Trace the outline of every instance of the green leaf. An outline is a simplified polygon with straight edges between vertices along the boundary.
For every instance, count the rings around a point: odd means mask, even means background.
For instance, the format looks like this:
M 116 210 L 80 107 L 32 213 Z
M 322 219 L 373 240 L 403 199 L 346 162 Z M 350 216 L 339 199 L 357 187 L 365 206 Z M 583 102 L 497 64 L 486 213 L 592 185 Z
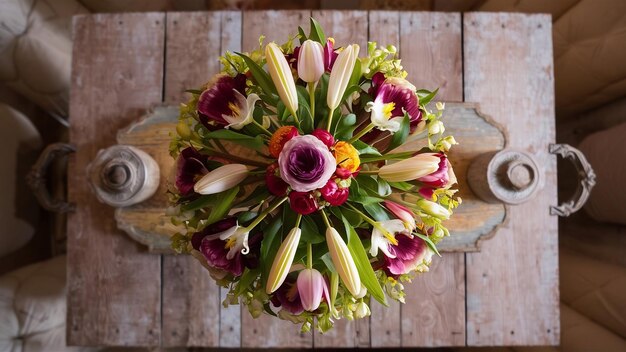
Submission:
M 322 44 L 322 46 L 326 44 L 326 37 L 322 29 L 320 24 L 314 19 L 310 17 L 310 22 L 311 28 L 310 32 L 309 39 L 316 41 L 317 41 Z
M 389 215 L 381 205 L 376 203 L 371 203 L 367 204 L 363 204 L 363 207 L 368 214 L 370 214 L 374 220 L 378 221 L 382 221 L 389 220 Z
M 351 138 L 354 131 L 356 127 L 356 116 L 353 114 L 349 114 L 339 117 L 341 118 L 333 118 L 337 120 L 335 127 L 335 131 L 334 135 L 336 139 L 347 140 Z M 340 115 L 341 109 L 337 109 Z M 338 113 L 336 111 L 335 115 Z
M 213 131 L 206 134 L 206 138 L 215 139 L 228 140 L 248 148 L 256 150 L 260 150 L 264 147 L 263 138 L 259 135 L 253 137 L 226 129 L 221 129 L 219 130 Z
M 277 236 L 281 229 L 283 223 L 281 216 L 275 216 L 274 218 L 267 227 L 263 229 L 263 239 L 261 243 L 261 247 L 260 262 L 262 274 L 262 282 L 264 288 L 274 258 L 280 246 L 281 240 L 280 242 L 281 237 Z
M 268 198 L 270 196 L 270 192 L 264 184 L 258 186 L 243 200 L 236 204 L 237 207 L 240 208 L 246 207 L 258 204 L 263 200 Z
M 298 117 L 300 122 L 300 126 L 302 130 L 305 134 L 313 132 L 314 127 L 314 123 L 310 106 L 310 100 L 309 94 L 306 88 L 302 86 L 298 85 L 296 87 L 298 98 L 299 105 L 298 112 Z
M 364 142 L 358 140 L 353 143 L 353 145 L 357 150 L 358 151 L 360 156 L 363 155 L 369 155 L 382 156 L 382 154 L 374 147 L 369 145 Z
M 426 90 L 419 90 L 418 89 L 417 94 L 419 98 L 419 102 L 421 106 L 425 106 L 435 97 L 438 92 L 439 87 L 437 89 L 431 92 Z
M 302 27 L 300 26 L 298 26 L 298 31 L 300 38 L 299 37 L 300 45 L 302 45 L 307 39 L 307 37 Z
M 227 215 L 231 208 L 233 202 L 236 196 L 239 191 L 239 187 L 237 186 L 226 191 L 212 195 L 212 199 L 213 205 L 211 211 L 207 220 L 207 224 L 211 224 L 223 218 Z
M 237 295 L 241 295 L 242 294 L 246 291 L 248 291 L 248 289 L 254 282 L 260 273 L 258 269 L 251 270 L 247 268 L 246 268 L 241 276 L 239 281 L 237 287 L 235 294 Z
M 311 216 L 303 216 L 300 226 L 301 230 L 301 243 L 310 243 L 315 244 L 320 243 L 325 241 L 325 237 L 321 234 L 317 225 Z
M 371 265 L 367 254 L 360 239 L 353 228 L 345 217 L 341 217 L 348 236 L 348 241 L 347 246 L 354 260 L 362 283 L 368 290 L 372 297 L 382 304 L 388 306 L 386 297 Z
M 348 87 L 353 86 L 359 86 L 360 79 L 362 74 L 362 69 L 361 62 L 360 60 L 356 60 L 354 69 L 353 70 L 351 76 L 349 80 Z
M 389 185 L 394 188 L 404 191 L 409 191 L 414 189 L 415 187 L 416 186 L 412 184 L 407 182 L 389 182 Z
M 239 53 L 235 53 L 242 57 L 251 72 L 253 77 L 262 90 L 267 94 L 269 98 L 273 100 L 272 103 L 275 105 L 278 100 L 277 97 L 277 92 L 272 80 L 269 74 L 260 66 L 254 61 L 246 55 Z
M 441 255 L 438 251 L 435 244 L 434 244 L 430 238 L 419 233 L 415 233 L 415 235 L 426 242 L 426 243 L 430 248 L 436 254 L 440 257 L 441 257 Z
M 407 113 L 405 113 L 404 117 L 401 123 L 400 129 L 392 135 L 392 138 L 389 146 L 386 151 L 391 151 L 404 143 L 408 137 L 410 130 L 410 119 Z
M 194 211 L 200 209 L 209 207 L 212 203 L 212 195 L 203 195 L 193 201 L 190 202 L 181 206 L 181 211 L 183 212 L 190 211 Z
M 197 95 L 200 95 L 203 91 L 204 90 L 192 89 L 189 89 L 185 90 L 185 92 Z

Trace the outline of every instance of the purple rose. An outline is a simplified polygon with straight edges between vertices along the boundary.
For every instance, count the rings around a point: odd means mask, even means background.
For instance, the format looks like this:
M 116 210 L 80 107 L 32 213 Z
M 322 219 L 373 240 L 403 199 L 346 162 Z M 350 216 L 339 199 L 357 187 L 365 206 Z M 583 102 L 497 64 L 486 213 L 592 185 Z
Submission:
M 336 160 L 326 145 L 314 136 L 311 135 L 295 136 L 285 144 L 278 158 L 281 178 L 290 185 L 293 190 L 301 192 L 306 192 L 323 187 L 334 173 L 336 168 Z

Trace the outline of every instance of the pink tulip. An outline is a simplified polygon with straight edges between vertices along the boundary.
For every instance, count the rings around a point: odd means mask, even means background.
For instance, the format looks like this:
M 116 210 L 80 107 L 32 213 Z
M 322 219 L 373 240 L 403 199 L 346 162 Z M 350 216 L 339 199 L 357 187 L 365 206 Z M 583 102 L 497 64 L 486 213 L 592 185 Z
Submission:
M 299 274 L 297 281 L 298 292 L 303 306 L 306 311 L 314 311 L 319 307 L 323 294 L 325 282 L 321 273 L 315 269 L 304 269 Z

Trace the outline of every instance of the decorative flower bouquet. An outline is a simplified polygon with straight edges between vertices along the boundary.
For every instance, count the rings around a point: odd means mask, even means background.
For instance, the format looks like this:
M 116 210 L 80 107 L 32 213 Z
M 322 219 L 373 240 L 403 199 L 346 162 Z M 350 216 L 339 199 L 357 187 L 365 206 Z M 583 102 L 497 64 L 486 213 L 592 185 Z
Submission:
M 172 247 L 179 253 L 192 253 L 219 284 L 231 290 L 224 304 L 245 304 L 255 318 L 264 312 L 302 325 L 302 331 L 315 327 L 322 332 L 331 328 L 335 319 L 368 317 L 370 296 L 386 306 L 388 297 L 404 302 L 403 282 L 428 269 L 438 241 L 449 234 L 442 223 L 459 203 L 450 187 L 457 181 L 445 153 L 455 142 L 453 136 L 443 137 L 444 128 L 440 120 L 444 104 L 437 103 L 435 114 L 426 108 L 437 92 L 418 90 L 408 81 L 393 46 L 379 48 L 370 41 L 366 57 L 358 58 L 360 46 L 353 44 L 337 48 L 333 38 L 327 38 L 317 22 L 312 18 L 309 36 L 302 30 L 284 45 L 270 43 L 264 46 L 262 36 L 258 50 L 245 54 L 228 52 L 220 58 L 224 70 L 199 90 L 189 90 L 193 99 L 181 106 L 177 134 L 172 141 L 170 151 L 177 160 L 175 187 L 171 193 L 172 221 L 182 230 L 172 238 Z

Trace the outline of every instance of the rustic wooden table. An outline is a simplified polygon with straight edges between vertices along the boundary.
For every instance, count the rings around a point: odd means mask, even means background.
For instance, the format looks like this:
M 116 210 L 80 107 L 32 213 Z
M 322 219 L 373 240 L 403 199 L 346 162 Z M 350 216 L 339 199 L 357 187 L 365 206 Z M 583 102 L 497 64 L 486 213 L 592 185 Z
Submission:
M 82 16 L 75 18 L 72 85 L 70 109 L 72 142 L 79 148 L 70 163 L 69 198 L 77 204 L 77 211 L 68 217 L 68 344 L 79 345 L 209 346 L 218 347 L 364 347 L 502 345 L 556 345 L 559 341 L 557 218 L 548 215 L 549 206 L 556 203 L 556 161 L 546 146 L 554 141 L 554 86 L 550 16 L 512 14 L 383 12 L 289 11 L 265 12 L 146 13 Z M 372 318 L 353 322 L 340 321 L 330 334 L 300 334 L 295 325 L 267 317 L 255 320 L 237 307 L 223 308 L 220 303 L 225 296 L 191 257 L 150 254 L 116 228 L 112 208 L 99 203 L 89 189 L 85 168 L 99 149 L 115 144 L 116 131 L 130 124 L 152 105 L 161 103 L 176 104 L 184 99 L 184 89 L 201 85 L 219 70 L 218 55 L 225 50 L 250 50 L 257 46 L 260 33 L 270 40 L 283 41 L 298 24 L 306 28 L 312 15 L 340 42 L 357 42 L 364 49 L 368 40 L 397 46 L 410 79 L 417 87 L 440 88 L 440 98 L 449 101 L 480 102 L 481 110 L 506 128 L 507 146 L 533 153 L 543 170 L 539 194 L 527 203 L 509 208 L 505 224 L 499 227 L 495 236 L 482 244 L 481 253 L 448 253 L 435 261 L 430 273 L 419 277 L 407 287 L 407 304 L 386 308 L 373 303 Z

